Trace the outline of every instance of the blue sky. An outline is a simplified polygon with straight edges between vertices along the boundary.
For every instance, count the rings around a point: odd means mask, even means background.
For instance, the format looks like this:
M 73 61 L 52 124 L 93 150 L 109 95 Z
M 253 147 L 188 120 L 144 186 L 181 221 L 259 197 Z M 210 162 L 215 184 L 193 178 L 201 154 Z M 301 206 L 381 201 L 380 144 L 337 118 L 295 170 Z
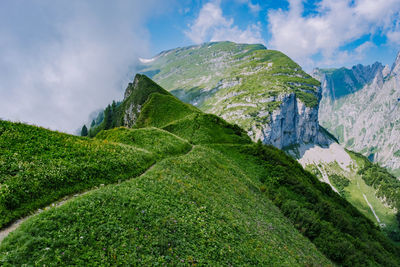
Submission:
M 307 72 L 316 67 L 349 67 L 356 64 L 371 64 L 376 61 L 391 65 L 400 47 L 400 0 L 321 0 L 317 1 L 287 0 L 146 0 L 96 0 L 40 0 L 2 0 L 0 4 L 0 118 L 26 122 L 62 131 L 73 132 L 86 121 L 90 114 L 100 109 L 114 99 L 121 99 L 127 82 L 132 79 L 133 71 L 139 57 L 149 58 L 163 50 L 205 42 L 227 40 L 245 43 L 264 43 L 268 48 L 281 50 L 301 65 Z

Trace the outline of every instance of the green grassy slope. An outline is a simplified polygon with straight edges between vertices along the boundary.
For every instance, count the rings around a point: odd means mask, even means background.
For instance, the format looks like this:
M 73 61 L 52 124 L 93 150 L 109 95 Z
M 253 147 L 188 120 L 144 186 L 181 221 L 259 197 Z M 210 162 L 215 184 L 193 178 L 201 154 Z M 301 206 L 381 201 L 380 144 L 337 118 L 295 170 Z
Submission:
M 153 61 L 144 64 L 139 68 L 141 73 L 148 75 L 179 99 L 196 106 L 204 112 L 211 113 L 224 118 L 230 123 L 237 124 L 255 138 L 256 132 L 260 130 L 270 122 L 272 112 L 280 107 L 283 102 L 277 99 L 282 95 L 295 94 L 296 98 L 309 107 L 316 108 L 319 99 L 318 90 L 320 83 L 302 70 L 301 67 L 281 52 L 267 49 L 262 45 L 237 44 L 232 42 L 216 42 L 165 51 L 156 56 Z M 94 123 L 96 124 L 89 132 L 91 136 L 96 135 L 100 130 L 122 125 L 134 126 L 121 123 L 123 110 L 127 110 L 132 102 L 124 100 L 120 105 L 110 106 L 103 113 L 111 111 L 113 119 L 116 123 L 105 123 L 105 114 L 100 113 Z M 128 85 L 128 91 L 134 88 L 135 82 Z M 154 92 L 166 94 L 154 88 Z M 137 115 L 137 109 L 133 109 L 133 114 Z M 142 79 L 146 79 L 144 75 L 139 75 Z M 136 99 L 133 95 L 129 99 Z M 143 102 L 138 100 L 136 104 Z M 107 128 L 106 125 L 114 125 Z
M 328 163 L 322 161 L 315 164 L 306 165 L 306 169 L 315 174 L 319 179 L 324 180 L 321 171 L 326 174 L 331 184 L 339 191 L 340 195 L 350 202 L 355 207 L 384 231 L 386 235 L 396 242 L 400 242 L 400 219 L 399 215 L 400 191 L 400 181 L 385 169 L 376 164 L 371 163 L 368 159 L 361 154 L 346 150 L 351 159 L 350 165 L 346 169 L 336 161 Z
M 130 129 L 122 127 L 118 127 L 107 131 L 103 131 L 96 135 L 96 139 L 125 144 L 144 149 L 152 152 L 158 158 L 162 158 L 186 153 L 191 149 L 191 145 L 187 141 L 161 129 L 153 127 L 137 129 Z
M 192 143 L 251 143 L 250 139 L 242 129 L 236 125 L 231 125 L 224 120 L 212 114 L 206 114 L 194 107 L 181 101 L 173 96 L 158 94 L 151 94 L 147 102 L 143 105 L 142 110 L 135 127 L 160 127 L 172 133 L 175 133 Z
M 319 182 L 315 177 L 300 167 L 298 162 L 272 146 L 264 146 L 258 144 L 250 146 L 219 146 L 218 150 L 222 150 L 238 163 L 240 167 L 251 173 L 251 177 L 259 179 L 263 184 L 261 188 L 266 194 L 294 224 L 298 230 L 306 236 L 329 258 L 340 265 L 351 266 L 382 265 L 387 266 L 398 265 L 395 261 L 400 255 L 399 249 L 368 219 L 353 206 L 334 192 L 327 183 Z M 392 254 L 398 255 L 391 259 Z
M 0 121 L 0 227 L 4 226 L 16 219 L 58 199 L 63 196 L 84 190 L 102 184 L 112 183 L 139 175 L 155 162 L 155 155 L 149 151 L 131 146 L 125 146 L 115 143 L 72 136 L 32 126 L 4 121 Z
M 123 128 L 110 130 L 99 134 L 96 142 L 121 142 L 123 147 L 139 147 L 149 149 L 158 143 L 152 138 L 147 138 L 147 133 L 164 140 L 155 151 L 166 156 L 161 159 L 155 155 L 157 163 L 143 175 L 117 185 L 110 185 L 79 197 L 58 208 L 48 210 L 28 220 L 0 244 L 0 264 L 5 265 L 54 265 L 63 263 L 70 265 L 143 265 L 156 264 L 187 265 L 191 264 L 208 265 L 330 265 L 328 258 L 335 263 L 346 266 L 398 266 L 400 261 L 400 251 L 373 223 L 352 206 L 283 152 L 275 148 L 252 143 L 242 130 L 213 115 L 204 114 L 196 109 L 188 109 L 186 104 L 179 102 L 173 97 L 149 93 L 139 118 L 141 126 L 153 128 L 127 129 Z M 169 141 L 176 146 L 171 151 L 168 147 Z M 168 101 L 175 102 L 178 106 L 169 105 Z M 162 126 L 163 130 L 155 129 L 155 125 Z M 170 107 L 168 115 L 165 107 Z
M 269 265 L 292 266 L 309 264 L 314 265 L 329 265 L 329 261 L 308 241 L 300 235 L 272 203 L 259 191 L 254 183 L 224 155 L 214 150 L 202 147 L 196 147 L 186 155 L 167 159 L 159 163 L 143 176 L 115 186 L 108 186 L 57 208 L 41 214 L 25 223 L 0 245 L 0 262 L 6 266 L 24 263 L 40 265 L 52 265 L 57 264 L 95 266 L 102 265 L 155 265 L 159 264 L 178 265 Z
M 89 131 L 89 136 L 92 137 L 96 136 L 101 130 L 106 130 L 121 126 L 125 126 L 132 127 L 141 113 L 141 106 L 154 94 L 162 95 L 172 97 L 171 94 L 146 76 L 137 73 L 133 82 L 128 84 L 123 101 L 117 103 L 114 101 L 112 105 L 108 105 L 104 111 L 100 112 L 97 119 L 94 122 Z M 196 110 L 194 106 L 187 105 L 185 108 L 189 110 Z M 173 105 L 172 101 L 170 105 Z

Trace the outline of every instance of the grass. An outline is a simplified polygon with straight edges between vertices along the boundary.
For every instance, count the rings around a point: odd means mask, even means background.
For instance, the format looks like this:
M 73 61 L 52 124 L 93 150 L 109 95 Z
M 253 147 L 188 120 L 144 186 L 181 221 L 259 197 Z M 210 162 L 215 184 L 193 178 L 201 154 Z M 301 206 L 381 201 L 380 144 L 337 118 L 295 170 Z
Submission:
M 19 218 L 64 196 L 88 189 L 101 184 L 107 184 L 130 178 L 140 174 L 155 162 L 155 154 L 137 147 L 120 145 L 116 143 L 73 136 L 23 124 L 0 121 L 0 228 Z
M 164 158 L 168 156 L 173 156 L 187 153 L 192 147 L 187 141 L 166 131 L 153 127 L 137 129 L 129 129 L 124 127 L 121 127 L 101 132 L 96 136 L 96 139 L 110 141 L 129 145 L 147 150 L 153 152 L 158 159 Z
M 272 112 L 280 108 L 279 101 L 275 100 L 267 102 L 257 102 L 263 98 L 275 97 L 285 94 L 295 94 L 297 99 L 304 103 L 307 107 L 312 108 L 317 107 L 319 98 L 317 91 L 320 83 L 302 70 L 300 66 L 281 52 L 267 49 L 262 45 L 237 44 L 230 42 L 216 42 L 166 51 L 157 55 L 151 63 L 143 64 L 141 72 L 155 74 L 151 77 L 162 86 L 185 102 L 194 104 L 200 109 L 205 112 L 221 116 L 229 122 L 237 124 L 248 132 L 254 127 L 260 130 L 269 122 Z M 241 107 L 241 116 L 235 116 L 235 111 L 230 105 L 242 103 L 254 103 L 258 107 Z M 268 113 L 261 122 L 258 116 L 254 116 L 254 109 Z M 247 93 L 222 100 L 226 95 L 242 91 Z
M 185 117 L 194 113 L 200 113 L 200 111 L 194 107 L 188 104 L 186 104 L 177 99 L 176 97 L 172 96 L 157 94 L 152 94 L 147 102 L 143 106 L 142 110 L 135 126 L 138 127 L 152 126 L 161 128 L 172 121 L 173 121 L 185 118 Z
M 365 177 L 359 172 L 371 164 L 364 156 L 354 152 L 348 151 L 349 154 L 356 163 L 356 165 L 351 167 L 347 172 L 336 163 L 324 164 L 321 163 L 321 168 L 325 169 L 329 177 L 330 182 L 337 188 L 342 196 L 378 226 L 380 224 L 384 232 L 393 240 L 398 242 L 400 229 L 399 224 L 396 219 L 396 197 L 398 193 L 393 193 L 393 188 L 395 191 L 397 187 L 394 185 L 389 186 L 387 190 L 379 190 L 370 184 L 366 184 Z M 363 194 L 367 198 L 380 220 L 379 223 L 365 200 Z M 308 165 L 307 169 L 320 176 L 316 168 L 311 165 Z M 379 177 L 379 174 L 374 173 L 374 177 Z M 342 178 L 346 177 L 347 182 Z M 338 177 L 342 177 L 338 182 Z
M 115 183 L 120 174 L 134 178 L 118 184 L 112 184 L 76 198 L 57 208 L 47 210 L 27 220 L 0 244 L 0 262 L 1 266 L 30 265 L 77 265 L 96 266 L 122 265 L 241 265 L 260 266 L 271 265 L 294 266 L 314 265 L 373 266 L 377 265 L 398 266 L 400 261 L 400 251 L 370 220 L 313 175 L 302 168 L 299 163 L 278 149 L 251 142 L 242 129 L 214 115 L 204 113 L 180 102 L 172 96 L 150 92 L 142 107 L 137 126 L 145 127 L 132 129 L 118 128 L 102 132 L 93 140 L 65 135 L 29 126 L 29 131 L 24 132 L 19 128 L 11 135 L 0 134 L 8 148 L 13 136 L 21 135 L 28 145 L 32 137 L 31 132 L 38 131 L 34 138 L 46 140 L 41 133 L 99 145 L 95 150 L 82 150 L 80 146 L 67 148 L 74 156 L 90 154 L 94 163 L 113 170 L 101 174 Z M 67 143 L 63 138 L 50 141 L 46 146 L 37 148 L 39 158 L 53 158 L 60 151 L 54 148 L 47 157 L 46 147 Z M 79 159 L 66 167 L 85 172 L 85 165 L 79 165 Z M 34 179 L 27 177 L 25 187 L 31 187 Z M 111 150 L 110 154 L 101 153 L 103 145 Z M 139 165 L 134 163 L 142 159 L 141 172 L 135 172 Z M 10 154 L 24 152 L 26 147 L 22 146 Z M 127 163 L 124 167 L 111 165 L 117 162 Z M 132 168 L 132 174 L 128 174 L 125 168 Z M 5 159 L 7 165 L 13 162 L 9 159 Z M 11 128 L 18 124 L 9 123 Z
M 46 211 L 22 224 L 20 228 L 3 241 L 0 247 L 0 263 L 4 266 L 19 265 L 23 263 L 30 265 L 83 265 L 87 266 L 110 265 L 183 265 L 260 265 L 303 266 L 307 264 L 318 265 L 332 265 L 309 241 L 300 234 L 263 193 L 258 190 L 259 182 L 248 177 L 227 155 L 207 147 L 198 146 L 186 155 L 171 157 L 160 162 L 143 176 L 117 185 L 111 185 L 80 197 L 58 208 Z

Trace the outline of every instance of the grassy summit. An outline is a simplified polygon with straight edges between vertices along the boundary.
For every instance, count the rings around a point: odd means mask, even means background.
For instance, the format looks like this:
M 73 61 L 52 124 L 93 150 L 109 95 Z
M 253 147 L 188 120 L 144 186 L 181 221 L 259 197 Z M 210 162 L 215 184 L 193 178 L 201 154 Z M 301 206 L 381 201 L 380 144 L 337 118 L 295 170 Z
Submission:
M 248 132 L 254 132 L 254 128 L 259 128 L 269 122 L 269 118 L 273 111 L 279 109 L 281 102 L 279 96 L 290 94 L 295 94 L 297 99 L 302 102 L 308 107 L 316 107 L 318 103 L 318 87 L 320 83 L 302 70 L 301 67 L 284 54 L 278 51 L 266 49 L 263 45 L 238 44 L 231 42 L 215 42 L 175 49 L 163 52 L 143 64 L 141 72 L 148 75 L 163 87 L 183 101 L 194 105 L 205 112 L 214 114 L 221 117 L 232 123 L 236 123 Z
M 132 164 L 133 168 L 141 167 L 140 171 L 123 174 L 132 178 L 117 183 L 118 169 L 105 173 L 111 184 L 73 199 L 62 206 L 45 211 L 29 219 L 0 244 L 0 264 L 6 266 L 27 264 L 32 265 L 154 265 L 158 264 L 181 265 L 259 265 L 266 266 L 343 265 L 375 265 L 398 266 L 400 261 L 399 249 L 388 240 L 373 223 L 323 183 L 304 169 L 294 160 L 278 149 L 253 143 L 239 127 L 229 124 L 219 117 L 204 113 L 159 90 L 142 91 L 144 101 L 136 115 L 133 129 L 123 127 L 102 131 L 93 139 L 74 137 L 31 126 L 3 122 L 28 141 L 33 137 L 30 132 L 18 131 L 24 127 L 31 127 L 40 140 L 40 133 L 68 138 L 75 142 L 86 144 L 99 144 L 98 150 L 111 146 L 116 153 L 109 157 L 88 151 L 99 168 L 109 162 L 137 162 L 147 156 L 143 164 Z M 26 153 L 27 160 L 46 157 L 46 149 L 39 149 L 36 154 Z M 120 118 L 131 111 L 129 101 L 121 103 Z M 24 186 L 28 188 L 34 185 L 35 178 L 27 175 Z M 76 155 L 84 155 L 80 148 L 72 147 L 67 150 Z M 71 164 L 66 167 L 84 171 L 85 166 Z M 1 142 L 9 142 L 9 135 L 0 134 Z M 98 174 L 94 173 L 86 179 L 96 181 Z M 2 157 L 3 164 L 11 164 L 11 160 Z M 62 141 L 52 139 L 48 146 Z M 19 152 L 12 150 L 9 154 L 25 152 L 23 147 Z M 64 168 L 59 165 L 54 165 L 56 170 Z M 50 154 L 56 154 L 56 150 L 50 150 Z

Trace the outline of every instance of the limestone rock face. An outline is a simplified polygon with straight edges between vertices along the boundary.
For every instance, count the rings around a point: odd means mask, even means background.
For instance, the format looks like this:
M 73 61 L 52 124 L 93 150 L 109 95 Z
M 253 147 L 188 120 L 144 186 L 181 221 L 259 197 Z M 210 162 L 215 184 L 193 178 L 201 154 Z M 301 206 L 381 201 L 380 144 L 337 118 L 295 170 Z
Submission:
M 122 122 L 121 126 L 132 127 L 134 126 L 141 112 L 143 105 L 152 93 L 166 94 L 170 95 L 170 94 L 153 81 L 144 75 L 138 74 L 135 77 L 133 82 L 128 84 L 128 86 L 125 91 L 124 98 L 121 104 L 121 112 Z
M 124 100 L 122 101 L 127 102 L 127 103 L 125 107 L 123 118 L 123 125 L 127 127 L 132 127 L 135 123 L 139 114 L 141 109 L 141 105 L 132 101 L 128 101 L 129 98 L 135 90 L 140 90 L 139 86 L 139 77 L 141 76 L 136 76 L 133 82 L 129 84 L 124 94 Z
M 267 144 L 271 144 L 276 147 L 283 148 L 296 144 L 309 143 L 317 143 L 322 145 L 326 144 L 326 139 L 319 137 L 318 106 L 314 107 L 307 107 L 306 105 L 296 98 L 295 94 L 293 94 L 280 95 L 277 99 L 281 104 L 278 109 L 274 110 L 270 116 L 269 123 L 258 127 L 254 126 L 253 130 L 255 133 L 255 139 Z
M 196 106 L 205 112 L 214 114 L 223 118 L 229 122 L 238 125 L 245 130 L 254 141 L 260 140 L 264 143 L 273 145 L 279 148 L 305 143 L 324 141 L 319 133 L 318 110 L 318 105 L 320 98 L 320 83 L 302 70 L 301 67 L 281 52 L 267 49 L 261 45 L 236 44 L 231 42 L 216 42 L 165 51 L 150 60 L 142 60 L 143 65 L 141 72 L 148 75 L 163 87 L 182 100 Z
M 365 83 L 356 91 L 340 97 L 334 97 L 335 93 L 338 89 L 336 85 L 341 85 L 340 81 L 335 81 L 335 76 L 331 71 L 317 70 L 318 75 L 314 75 L 321 81 L 322 89 L 322 98 L 319 111 L 319 118 L 322 125 L 335 135 L 346 148 L 359 152 L 373 160 L 392 170 L 395 174 L 400 175 L 400 73 L 400 53 L 396 59 L 391 69 L 387 66 L 383 67 L 381 64 L 379 68 L 365 68 L 370 70 L 374 76 L 369 82 Z

